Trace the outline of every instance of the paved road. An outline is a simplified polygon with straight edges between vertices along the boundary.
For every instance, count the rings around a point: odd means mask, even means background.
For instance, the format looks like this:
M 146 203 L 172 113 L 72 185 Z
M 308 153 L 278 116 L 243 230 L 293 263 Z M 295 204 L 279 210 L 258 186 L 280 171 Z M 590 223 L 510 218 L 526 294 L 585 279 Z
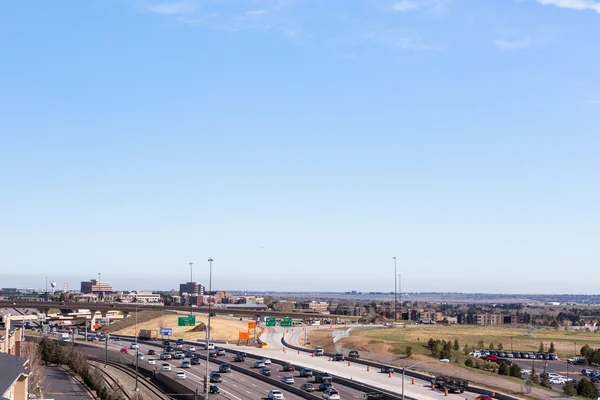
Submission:
M 44 394 L 46 399 L 63 400 L 82 400 L 93 399 L 93 398 L 82 384 L 76 381 L 67 371 L 55 366 L 50 366 L 45 368 L 47 382 L 49 387 Z
M 221 374 L 223 382 L 215 384 L 221 389 L 222 397 L 233 400 L 241 400 L 251 398 L 259 398 L 266 399 L 268 391 L 274 389 L 281 390 L 264 382 L 245 375 L 238 372 L 234 372 Z M 200 365 L 195 365 L 188 369 L 180 369 L 179 367 L 182 360 L 171 360 L 167 361 L 157 360 L 155 365 L 157 371 L 160 371 L 160 364 L 167 363 L 171 366 L 173 372 L 164 372 L 174 376 L 176 371 L 184 371 L 187 376 L 186 385 L 190 387 L 202 387 L 206 369 L 205 361 L 202 360 Z M 148 349 L 155 349 L 159 355 L 161 351 L 160 342 L 139 342 L 140 347 L 139 352 L 143 355 L 144 359 L 140 361 L 140 365 L 147 363 L 149 358 L 155 358 L 159 356 L 147 356 Z M 109 340 L 109 348 L 112 350 L 119 350 L 123 347 L 129 349 L 131 342 L 124 340 L 116 342 Z M 286 399 L 295 400 L 301 400 L 300 397 L 289 392 L 282 390 Z M 231 356 L 217 358 L 218 362 L 229 362 L 233 360 Z M 218 364 L 211 361 L 210 371 L 218 372 Z M 104 347 L 104 343 L 90 342 L 89 343 L 100 347 Z M 130 361 L 133 356 L 123 354 L 124 362 L 126 358 Z M 133 354 L 136 350 L 130 350 Z
M 244 348 L 246 352 L 276 359 L 284 360 L 294 364 L 303 366 L 322 371 L 326 371 L 344 378 L 351 379 L 394 392 L 399 394 L 401 386 L 401 374 L 395 374 L 391 378 L 374 370 L 368 371 L 364 365 L 354 363 L 349 365 L 345 362 L 338 362 L 328 361 L 328 357 L 311 357 L 309 354 L 288 349 L 284 352 L 281 340 L 283 333 L 287 331 L 286 338 L 287 342 L 296 343 L 304 334 L 304 330 L 300 328 L 288 329 L 276 327 L 268 329 L 260 338 L 269 344 L 269 348 L 265 349 L 251 348 L 253 349 Z M 430 382 L 416 379 L 413 385 L 411 377 L 406 377 L 405 384 L 405 395 L 422 400 L 432 400 L 444 398 L 453 399 L 473 399 L 479 395 L 474 393 L 466 392 L 462 394 L 450 394 L 446 398 L 443 392 L 437 390 L 432 392 Z M 238 349 L 235 345 L 228 345 L 223 347 Z

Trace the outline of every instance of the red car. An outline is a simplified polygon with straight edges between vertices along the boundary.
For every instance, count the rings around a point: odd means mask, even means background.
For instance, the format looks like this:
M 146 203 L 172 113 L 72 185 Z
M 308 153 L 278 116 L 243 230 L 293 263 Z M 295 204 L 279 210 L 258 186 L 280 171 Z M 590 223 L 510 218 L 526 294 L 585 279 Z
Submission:
M 123 353 L 129 354 L 128 353 L 128 349 L 126 348 L 121 348 L 120 352 Z
M 154 349 L 150 349 L 149 351 L 148 349 L 147 355 L 156 355 L 156 351 Z
M 491 356 L 487 356 L 483 359 L 486 361 L 491 362 L 495 362 L 497 361 L 497 357 L 495 356 L 493 356 L 489 355 Z
M 293 365 L 289 364 L 284 364 L 283 367 L 283 371 L 287 372 L 291 372 L 295 371 L 295 367 Z

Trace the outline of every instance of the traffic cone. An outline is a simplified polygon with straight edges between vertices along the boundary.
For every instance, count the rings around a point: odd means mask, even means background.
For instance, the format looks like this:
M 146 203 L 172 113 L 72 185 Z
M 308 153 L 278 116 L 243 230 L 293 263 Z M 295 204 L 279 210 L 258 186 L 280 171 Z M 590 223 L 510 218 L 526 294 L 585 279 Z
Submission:
M 368 364 L 367 366 L 367 372 L 371 371 L 370 370 L 370 366 Z
M 311 355 L 314 359 L 314 353 L 311 353 Z
M 393 377 L 392 376 L 392 372 L 389 372 L 388 375 L 389 378 Z
M 435 390 L 435 387 L 433 383 L 431 385 L 431 389 L 434 390 Z
M 298 350 L 298 354 L 300 354 L 300 350 Z
M 491 397 L 495 397 L 496 393 L 494 392 L 492 392 Z
M 448 389 L 445 389 L 444 394 L 445 392 L 444 396 L 448 396 Z
M 333 358 L 329 357 L 328 361 L 332 361 L 332 359 Z
M 415 378 L 412 378 L 412 383 L 414 386 L 415 382 Z
M 351 361 L 348 361 L 348 366 L 351 366 Z

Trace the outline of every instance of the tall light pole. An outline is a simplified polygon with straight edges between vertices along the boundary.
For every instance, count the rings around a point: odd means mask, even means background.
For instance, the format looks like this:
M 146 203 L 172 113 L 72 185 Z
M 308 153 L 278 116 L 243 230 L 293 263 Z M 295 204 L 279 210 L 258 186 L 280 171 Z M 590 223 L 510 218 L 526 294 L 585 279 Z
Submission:
M 394 255 L 393 259 L 394 263 L 394 278 L 395 283 L 394 298 L 394 321 L 397 322 L 397 279 L 396 281 L 397 274 L 396 259 L 397 259 Z
M 400 313 L 402 309 L 402 297 L 401 280 L 401 274 L 398 274 L 398 292 L 399 294 L 398 299 L 399 297 Z M 402 313 L 401 315 L 401 320 L 402 318 Z
M 439 360 L 428 360 L 416 363 L 407 367 L 402 367 L 402 392 L 401 396 L 402 400 L 404 400 L 404 389 L 405 371 L 406 369 L 410 369 L 422 364 L 429 363 L 437 362 L 444 363 L 449 363 L 449 359 L 441 359 Z
M 140 305 L 135 307 L 135 339 L 135 351 L 136 363 L 135 368 L 136 366 L 135 373 L 136 374 L 135 381 L 135 389 L 136 393 L 139 389 L 138 388 L 138 372 L 139 356 L 138 351 L 139 353 L 138 336 L 138 331 L 137 327 L 138 321 L 138 309 L 144 305 Z
M 211 258 L 208 259 L 209 265 L 209 280 L 208 303 L 208 320 L 206 340 L 206 348 L 207 352 L 206 361 L 206 366 L 205 389 L 205 394 L 204 398 L 208 400 L 209 392 L 209 385 L 210 387 L 209 378 L 209 370 L 210 348 L 209 344 L 210 338 L 210 332 L 211 310 L 211 304 L 210 297 L 212 289 L 212 264 L 214 260 Z
M 193 280 L 193 262 L 189 262 L 190 270 L 190 284 L 192 284 Z M 189 292 L 190 308 L 190 315 L 193 315 L 192 298 L 191 292 L 190 294 Z
M 46 275 L 45 280 L 46 280 L 45 295 L 45 301 L 48 301 L 48 288 L 47 290 L 48 284 L 48 279 Z

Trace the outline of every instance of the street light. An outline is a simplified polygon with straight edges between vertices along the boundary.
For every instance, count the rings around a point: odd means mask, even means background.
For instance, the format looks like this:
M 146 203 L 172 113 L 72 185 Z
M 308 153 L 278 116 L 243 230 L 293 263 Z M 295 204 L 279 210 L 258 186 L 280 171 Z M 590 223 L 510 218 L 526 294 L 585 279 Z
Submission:
M 135 339 L 135 354 L 136 358 L 135 373 L 136 374 L 135 381 L 135 391 L 138 391 L 138 370 L 139 358 L 138 331 L 137 327 L 138 321 L 138 310 L 140 307 L 144 307 L 144 305 L 139 305 L 135 307 Z
M 419 365 L 427 363 L 439 362 L 442 363 L 449 363 L 449 359 L 441 359 L 437 360 L 428 360 L 416 363 L 407 367 L 403 367 L 402 370 L 402 394 L 401 396 L 402 400 L 404 400 L 404 388 L 405 370 L 407 369 L 411 369 Z
M 209 265 L 209 280 L 208 303 L 208 322 L 206 334 L 206 349 L 207 353 L 206 358 L 206 365 L 205 388 L 205 394 L 204 398 L 208 400 L 209 392 L 209 370 L 210 348 L 209 344 L 210 336 L 211 307 L 210 297 L 212 289 L 212 264 L 214 260 L 211 258 L 208 259 Z
M 397 322 L 397 276 L 396 259 L 397 259 L 394 255 L 393 259 L 394 263 L 394 273 L 395 277 L 394 282 L 395 280 L 394 300 L 394 321 Z

